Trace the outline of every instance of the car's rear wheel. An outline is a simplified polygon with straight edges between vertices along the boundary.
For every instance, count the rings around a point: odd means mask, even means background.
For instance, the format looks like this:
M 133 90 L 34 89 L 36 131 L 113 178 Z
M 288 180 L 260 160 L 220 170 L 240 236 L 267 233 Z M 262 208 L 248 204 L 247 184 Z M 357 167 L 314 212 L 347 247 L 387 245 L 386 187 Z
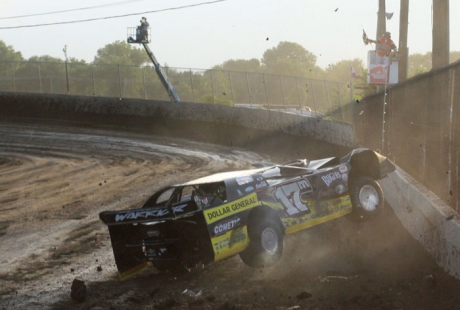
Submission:
M 278 262 L 282 254 L 284 246 L 283 241 L 283 233 L 279 223 L 270 218 L 265 218 L 249 224 L 248 231 L 250 243 L 247 249 L 239 254 L 244 263 L 251 267 L 256 268 L 268 267 L 273 265 Z
M 358 177 L 350 182 L 350 194 L 353 210 L 349 218 L 354 221 L 362 222 L 373 218 L 377 216 L 382 212 L 384 205 L 384 199 L 383 192 L 379 184 L 373 179 L 369 177 Z

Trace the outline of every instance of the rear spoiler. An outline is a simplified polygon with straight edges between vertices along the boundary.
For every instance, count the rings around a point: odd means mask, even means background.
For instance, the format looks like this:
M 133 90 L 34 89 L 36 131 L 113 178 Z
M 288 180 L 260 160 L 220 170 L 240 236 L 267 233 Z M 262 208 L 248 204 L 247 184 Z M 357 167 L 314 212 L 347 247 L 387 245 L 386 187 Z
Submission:
M 141 223 L 157 221 L 172 220 L 176 219 L 178 216 L 183 215 L 192 211 L 196 211 L 196 208 L 194 208 L 187 203 L 179 203 L 179 204 L 167 207 L 166 206 L 156 207 L 149 207 L 140 209 L 136 209 L 113 211 L 105 211 L 100 213 L 99 217 L 105 224 L 109 226 L 116 225 L 120 225 L 132 223 Z

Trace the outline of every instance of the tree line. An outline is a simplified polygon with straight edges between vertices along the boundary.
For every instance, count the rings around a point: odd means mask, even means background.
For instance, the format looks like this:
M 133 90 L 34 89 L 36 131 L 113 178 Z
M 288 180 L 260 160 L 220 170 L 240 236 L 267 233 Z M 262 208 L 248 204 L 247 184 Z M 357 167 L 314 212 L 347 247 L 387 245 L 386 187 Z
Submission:
M 118 95 L 121 91 L 127 97 L 151 97 L 148 93 L 165 92 L 159 80 L 145 88 L 140 80 L 156 80 L 157 78 L 150 61 L 144 50 L 123 41 L 116 41 L 99 49 L 91 63 L 74 58 L 67 59 L 68 66 L 64 66 L 65 60 L 45 55 L 32 57 L 25 59 L 20 52 L 0 40 L 0 75 L 6 80 L 0 83 L 7 83 L 12 73 L 18 84 L 13 87 L 20 89 L 21 83 L 30 88 L 35 75 L 40 74 L 40 81 L 35 88 L 56 90 L 66 88 L 65 74 L 64 70 L 70 70 L 66 73 L 71 76 L 72 89 L 74 93 L 86 95 Z M 350 71 L 352 67 L 359 77 L 352 80 L 354 85 L 367 85 L 366 68 L 360 59 L 342 60 L 323 69 L 317 65 L 317 57 L 301 45 L 291 42 L 280 42 L 277 46 L 266 50 L 260 59 L 231 59 L 202 72 L 187 72 L 165 66 L 168 76 L 181 97 L 200 102 L 208 102 L 231 103 L 227 95 L 235 89 L 248 87 L 244 78 L 232 78 L 227 72 L 234 72 L 233 77 L 240 72 L 251 73 L 253 77 L 259 74 L 269 75 L 292 76 L 308 79 L 325 80 L 347 82 L 351 80 Z M 424 54 L 413 54 L 409 56 L 408 76 L 411 77 L 431 70 L 431 52 Z M 283 96 L 299 96 L 291 82 L 283 91 Z M 367 95 L 368 90 L 356 90 L 354 94 L 357 99 Z M 460 52 L 451 52 L 451 62 L 460 59 Z M 106 82 L 97 84 L 98 77 L 104 77 Z M 138 71 L 138 67 L 145 67 L 152 70 Z M 279 83 L 275 79 L 263 83 Z M 37 63 L 41 64 L 37 71 Z M 168 94 L 163 94 L 166 100 Z M 302 93 L 304 97 L 309 95 Z M 88 70 L 90 64 L 92 69 Z

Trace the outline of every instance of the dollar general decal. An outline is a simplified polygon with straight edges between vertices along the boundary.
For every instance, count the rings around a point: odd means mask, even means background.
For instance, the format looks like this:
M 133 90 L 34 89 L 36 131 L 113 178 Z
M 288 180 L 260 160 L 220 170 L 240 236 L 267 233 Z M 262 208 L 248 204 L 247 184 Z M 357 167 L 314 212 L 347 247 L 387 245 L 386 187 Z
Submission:
M 258 201 L 256 192 L 235 201 L 213 208 L 204 211 L 205 217 L 208 224 L 209 224 L 227 217 L 233 214 L 246 210 L 250 209 L 258 205 Z

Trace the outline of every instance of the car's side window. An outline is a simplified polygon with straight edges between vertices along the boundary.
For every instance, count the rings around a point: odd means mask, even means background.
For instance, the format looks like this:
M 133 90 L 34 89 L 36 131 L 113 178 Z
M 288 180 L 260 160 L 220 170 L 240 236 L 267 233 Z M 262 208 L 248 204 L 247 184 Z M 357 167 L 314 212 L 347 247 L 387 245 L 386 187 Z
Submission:
M 182 188 L 180 200 L 181 202 L 186 201 L 188 201 L 192 199 L 192 196 L 194 189 L 192 186 L 186 186 Z
M 175 189 L 176 188 L 170 188 L 161 194 L 157 199 L 155 203 L 155 205 L 158 205 L 166 203 L 171 197 Z

